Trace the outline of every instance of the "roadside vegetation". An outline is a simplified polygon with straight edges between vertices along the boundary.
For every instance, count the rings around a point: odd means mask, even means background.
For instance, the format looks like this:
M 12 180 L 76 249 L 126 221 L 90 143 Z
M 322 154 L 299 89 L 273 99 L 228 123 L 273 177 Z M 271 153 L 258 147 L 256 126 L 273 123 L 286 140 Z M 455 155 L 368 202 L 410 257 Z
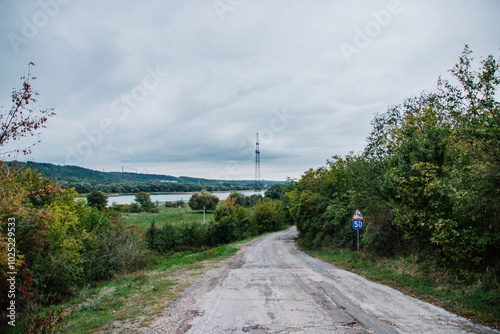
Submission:
M 213 219 L 209 220 L 204 225 L 201 221 L 184 222 L 180 223 L 169 221 L 162 224 L 152 221 L 145 234 L 148 246 L 155 251 L 166 254 L 182 251 L 198 251 L 253 237 L 268 232 L 281 230 L 285 225 L 285 209 L 279 200 L 268 198 L 256 198 L 254 206 L 248 207 L 240 205 L 238 201 L 243 203 L 252 202 L 251 198 L 247 200 L 241 193 L 233 192 L 223 203 L 209 208 L 213 210 Z M 189 203 L 192 209 L 198 210 L 203 207 L 205 202 L 208 207 L 211 199 L 215 201 L 214 196 L 202 191 L 198 196 L 193 195 L 194 200 Z M 200 199 L 205 196 L 206 200 Z
M 31 333 L 50 333 L 57 332 L 81 334 L 89 333 L 118 331 L 124 333 L 132 333 L 149 324 L 164 312 L 169 303 L 178 299 L 184 289 L 194 282 L 197 277 L 216 266 L 219 262 L 236 253 L 244 243 L 235 243 L 199 252 L 189 252 L 179 253 L 168 257 L 162 256 L 154 256 L 154 263 L 146 268 L 128 274 L 118 275 L 114 279 L 95 284 L 85 286 L 75 292 L 64 304 L 61 312 L 61 306 L 49 307 L 42 307 L 39 314 L 45 322 L 50 324 L 46 331 L 37 331 L 39 327 Z M 26 333 L 20 323 L 15 327 L 4 327 L 6 334 Z M 30 319 L 25 319 L 24 323 L 31 324 Z M 60 312 L 61 316 L 56 318 Z
M 286 192 L 287 206 L 300 234 L 299 241 L 304 248 L 342 265 L 362 272 L 418 294 L 425 294 L 454 310 L 483 322 L 497 326 L 500 318 L 500 229 L 499 225 L 500 201 L 500 104 L 495 98 L 500 81 L 497 61 L 490 55 L 475 69 L 471 51 L 466 47 L 457 64 L 451 71 L 457 84 L 440 79 L 436 90 L 405 100 L 401 105 L 391 106 L 386 112 L 375 117 L 368 144 L 363 152 L 342 157 L 335 156 L 323 167 L 306 171 L 292 191 Z M 364 214 L 366 228 L 360 233 L 362 253 L 352 253 L 356 248 L 357 241 L 351 218 L 357 208 Z
M 2 218 L 2 232 L 7 230 L 7 222 L 16 222 L 13 235 L 6 234 L 0 241 L 2 254 L 7 254 L 7 249 L 15 249 L 15 260 L 8 264 L 6 256 L 2 257 L 0 271 L 2 282 L 0 289 L 0 304 L 2 308 L 2 323 L 7 323 L 7 307 L 13 299 L 9 297 L 10 285 L 6 284 L 10 272 L 16 272 L 15 300 L 16 312 L 16 326 L 20 326 L 24 315 L 31 313 L 40 306 L 60 303 L 65 299 L 71 297 L 81 288 L 111 279 L 117 276 L 143 269 L 150 263 L 150 254 L 141 231 L 137 227 L 124 225 L 120 216 L 116 213 L 100 211 L 79 200 L 75 191 L 61 188 L 53 182 L 28 169 L 20 171 L 10 169 L 4 164 L 0 164 L 0 177 L 3 189 L 0 196 L 0 214 Z
M 127 211 L 123 205 L 106 208 L 107 195 L 99 191 L 90 192 L 85 202 L 73 189 L 65 189 L 30 168 L 18 170 L 2 162 L 0 166 L 0 177 L 2 189 L 0 193 L 0 210 L 2 235 L 0 245 L 3 254 L 13 247 L 11 238 L 15 238 L 15 257 L 11 261 L 4 255 L 0 263 L 0 297 L 2 332 L 15 333 L 50 333 L 60 330 L 73 333 L 88 333 L 117 326 L 134 326 L 130 321 L 146 322 L 164 309 L 164 303 L 177 298 L 179 294 L 192 280 L 179 278 L 188 275 L 198 275 L 204 267 L 195 263 L 228 256 L 235 253 L 238 247 L 226 244 L 283 228 L 282 213 L 284 208 L 275 200 L 259 197 L 247 197 L 234 191 L 225 203 L 218 203 L 218 198 L 204 190 L 195 196 L 190 206 L 181 201 L 160 206 L 151 202 L 149 193 L 139 192 Z M 10 321 L 8 307 L 12 300 L 11 293 L 15 293 L 15 326 L 6 325 Z M 17 272 L 15 290 L 9 290 L 9 272 Z M 203 222 L 204 212 L 199 210 L 202 203 L 208 211 Z M 8 222 L 15 222 L 15 230 L 10 229 Z
M 165 308 L 158 299 L 173 300 L 192 279 L 180 280 L 180 277 L 199 274 L 205 265 L 193 265 L 201 261 L 225 257 L 235 253 L 238 247 L 229 243 L 283 228 L 282 209 L 277 200 L 259 197 L 249 198 L 235 191 L 225 203 L 220 203 L 204 216 L 207 223 L 203 224 L 203 211 L 194 210 L 182 202 L 157 206 L 152 203 L 148 193 L 137 193 L 136 198 L 139 213 L 119 212 L 116 207 L 104 208 L 108 196 L 96 192 L 89 194 L 86 201 L 79 200 L 76 192 L 60 188 L 57 184 L 30 170 L 12 170 L 2 164 L 2 176 L 11 181 L 9 198 L 2 197 L 2 217 L 16 217 L 17 260 L 16 268 L 18 280 L 16 288 L 16 327 L 5 326 L 1 329 L 13 333 L 49 332 L 60 329 L 74 333 L 88 333 L 125 323 L 130 327 L 131 318 L 143 323 Z M 7 290 L 3 290 L 1 296 L 2 310 L 6 310 L 9 302 Z M 7 263 L 2 263 L 2 278 L 4 283 L 10 269 Z M 246 204 L 253 202 L 254 206 L 243 207 L 236 203 L 237 199 Z M 7 248 L 7 238 L 1 238 L 0 247 Z M 198 196 L 214 197 L 203 190 Z M 4 284 L 1 289 L 7 289 L 8 285 Z M 2 313 L 5 321 L 8 314 Z

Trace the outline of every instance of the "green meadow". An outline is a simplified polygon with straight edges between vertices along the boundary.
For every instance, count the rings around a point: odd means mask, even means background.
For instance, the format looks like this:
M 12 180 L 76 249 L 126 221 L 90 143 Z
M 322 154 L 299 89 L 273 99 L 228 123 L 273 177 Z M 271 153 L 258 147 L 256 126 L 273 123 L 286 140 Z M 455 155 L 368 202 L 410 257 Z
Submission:
M 158 206 L 159 213 L 140 212 L 141 213 L 122 213 L 122 216 L 126 224 L 131 226 L 134 225 L 138 226 L 141 230 L 145 231 L 154 220 L 156 226 L 161 226 L 165 223 L 177 223 L 181 224 L 186 223 L 199 223 L 203 222 L 203 211 L 194 211 L 185 203 L 181 208 L 177 207 L 172 207 Z M 206 222 L 210 221 L 214 216 L 214 212 L 205 212 L 205 218 Z

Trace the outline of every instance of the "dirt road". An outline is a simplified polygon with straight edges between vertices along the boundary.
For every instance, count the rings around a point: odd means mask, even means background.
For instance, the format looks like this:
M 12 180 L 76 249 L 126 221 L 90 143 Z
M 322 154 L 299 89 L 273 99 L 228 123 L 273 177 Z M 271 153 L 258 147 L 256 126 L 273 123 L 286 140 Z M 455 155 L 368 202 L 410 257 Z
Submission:
M 410 297 L 394 289 L 378 284 L 309 256 L 297 248 L 295 227 L 260 238 L 248 245 L 222 266 L 207 273 L 185 292 L 184 296 L 169 309 L 166 314 L 152 325 L 150 333 L 333 333 L 500 333 L 487 327 L 479 325 L 432 305 Z

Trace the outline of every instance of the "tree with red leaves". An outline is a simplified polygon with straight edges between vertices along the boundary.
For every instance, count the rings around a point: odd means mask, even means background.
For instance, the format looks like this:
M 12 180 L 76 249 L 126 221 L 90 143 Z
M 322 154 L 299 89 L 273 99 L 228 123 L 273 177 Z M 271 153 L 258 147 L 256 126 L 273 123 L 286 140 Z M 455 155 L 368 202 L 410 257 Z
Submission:
M 37 78 L 31 75 L 31 69 L 35 64 L 30 61 L 27 75 L 20 78 L 23 81 L 22 88 L 13 90 L 12 95 L 12 106 L 10 110 L 0 108 L 0 155 L 9 157 L 13 154 L 22 153 L 26 155 L 31 153 L 31 149 L 38 141 L 24 148 L 19 148 L 4 152 L 1 151 L 9 142 L 19 140 L 24 137 L 30 137 L 40 135 L 39 130 L 45 127 L 44 123 L 48 120 L 49 117 L 55 115 L 52 108 L 43 110 L 35 108 L 36 98 L 39 94 L 36 90 L 34 92 L 30 83 Z

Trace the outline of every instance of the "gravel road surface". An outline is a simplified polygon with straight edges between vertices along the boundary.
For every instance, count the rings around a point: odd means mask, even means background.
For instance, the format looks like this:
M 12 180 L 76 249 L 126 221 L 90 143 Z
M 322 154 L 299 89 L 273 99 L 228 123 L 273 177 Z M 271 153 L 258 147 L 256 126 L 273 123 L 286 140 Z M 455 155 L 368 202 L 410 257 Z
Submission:
M 398 291 L 371 281 L 316 259 L 299 250 L 296 245 L 297 231 L 293 228 L 262 237 L 247 245 L 237 254 L 221 266 L 206 273 L 196 283 L 186 290 L 183 296 L 166 311 L 164 315 L 152 324 L 148 333 L 308 333 L 318 334 L 323 333 L 500 333 L 487 327 L 475 324 L 463 318 L 437 307 L 406 295 Z

